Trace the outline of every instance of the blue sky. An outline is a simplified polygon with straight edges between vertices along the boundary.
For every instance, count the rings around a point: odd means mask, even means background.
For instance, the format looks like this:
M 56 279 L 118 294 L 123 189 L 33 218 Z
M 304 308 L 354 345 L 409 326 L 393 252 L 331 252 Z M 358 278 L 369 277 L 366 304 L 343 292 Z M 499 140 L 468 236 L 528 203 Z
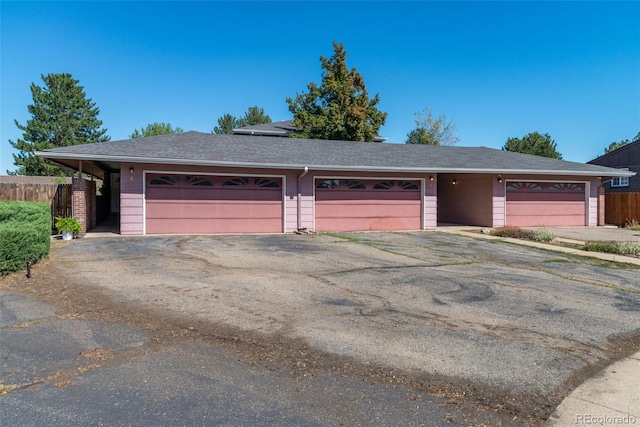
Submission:
M 242 115 L 249 106 L 262 106 L 274 121 L 291 119 L 285 99 L 305 90 L 309 81 L 320 82 L 320 55 L 331 56 L 333 40 L 345 43 L 348 66 L 357 68 L 364 78 L 370 95 L 380 94 L 379 108 L 389 114 L 380 134 L 399 144 L 414 126 L 414 113 L 430 106 L 435 115 L 444 114 L 455 121 L 461 145 L 500 148 L 509 137 L 521 137 L 532 131 L 550 134 L 566 160 L 585 162 L 599 155 L 610 142 L 634 137 L 640 129 L 640 2 L 268 2 L 126 2 L 1 2 L 1 76 L 0 173 L 14 168 L 9 141 L 22 137 L 13 120 L 23 124 L 30 118 L 26 106 L 32 102 L 30 83 L 42 84 L 40 74 L 68 72 L 76 78 L 101 111 L 100 117 L 112 140 L 125 139 L 135 130 L 152 122 L 169 122 L 186 130 L 211 131 L 222 114 Z

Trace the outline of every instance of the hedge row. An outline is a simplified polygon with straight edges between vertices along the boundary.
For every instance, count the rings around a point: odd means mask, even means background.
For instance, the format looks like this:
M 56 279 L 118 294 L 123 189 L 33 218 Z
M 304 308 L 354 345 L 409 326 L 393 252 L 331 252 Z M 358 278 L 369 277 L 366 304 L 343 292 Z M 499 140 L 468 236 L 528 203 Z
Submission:
M 46 203 L 0 200 L 0 276 L 11 272 L 25 269 L 26 261 L 35 262 L 47 256 L 50 250 L 51 218 L 50 206 Z

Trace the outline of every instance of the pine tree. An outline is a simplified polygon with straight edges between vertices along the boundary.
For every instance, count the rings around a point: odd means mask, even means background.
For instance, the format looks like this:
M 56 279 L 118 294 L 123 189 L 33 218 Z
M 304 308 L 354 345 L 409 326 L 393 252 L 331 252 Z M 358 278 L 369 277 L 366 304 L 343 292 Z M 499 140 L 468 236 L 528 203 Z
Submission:
M 299 130 L 294 136 L 303 138 L 360 141 L 373 141 L 380 128 L 385 122 L 387 114 L 378 110 L 376 106 L 379 102 L 378 94 L 369 99 L 364 80 L 355 68 L 348 69 L 346 63 L 347 54 L 342 44 L 333 42 L 334 54 L 331 58 L 320 57 L 322 72 L 322 82 L 319 86 L 312 82 L 307 85 L 308 93 L 297 94 L 295 99 L 287 98 L 286 101 L 289 105 L 289 111 L 294 115 L 294 126 Z
M 83 86 L 78 85 L 79 81 L 72 78 L 70 73 L 41 75 L 45 87 L 32 83 L 30 88 L 32 93 L 33 104 L 26 106 L 32 117 L 23 125 L 14 120 L 17 127 L 23 132 L 22 138 L 8 143 L 20 152 L 14 155 L 14 164 L 18 167 L 16 171 L 7 173 L 15 175 L 64 176 L 66 171 L 58 167 L 46 164 L 41 157 L 34 155 L 35 151 L 53 148 L 90 143 L 104 142 L 110 139 L 106 134 L 107 129 L 101 129 L 102 121 L 98 119 L 99 109 L 91 99 L 86 97 Z
M 212 133 L 219 134 L 232 134 L 233 129 L 260 124 L 271 123 L 272 121 L 269 115 L 266 115 L 263 108 L 256 106 L 248 108 L 243 117 L 237 118 L 229 114 L 226 114 L 218 118 L 218 126 L 214 127 Z
M 503 150 L 528 154 L 558 159 L 562 159 L 562 155 L 557 150 L 557 145 L 549 134 L 541 134 L 537 132 L 533 132 L 526 135 L 522 138 L 508 138 L 502 149 Z
M 173 134 L 185 132 L 182 128 L 178 127 L 173 128 L 170 123 L 164 123 L 154 122 L 139 130 L 135 129 L 133 133 L 130 136 L 131 139 L 137 138 L 155 136 L 169 134 Z

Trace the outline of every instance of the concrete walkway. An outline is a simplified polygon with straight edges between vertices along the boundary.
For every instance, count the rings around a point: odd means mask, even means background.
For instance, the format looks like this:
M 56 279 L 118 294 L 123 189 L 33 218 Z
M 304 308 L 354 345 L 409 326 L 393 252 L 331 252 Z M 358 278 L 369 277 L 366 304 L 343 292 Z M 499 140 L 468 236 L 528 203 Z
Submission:
M 640 425 L 640 351 L 632 356 L 611 365 L 602 371 L 600 376 L 589 379 L 571 393 L 557 408 L 544 425 L 546 427 L 556 426 L 617 425 Z
M 636 265 L 640 265 L 640 258 L 615 254 L 586 251 L 550 244 L 510 238 L 499 237 L 472 231 L 474 230 L 479 231 L 483 227 L 457 226 L 448 226 L 446 227 L 439 227 L 436 231 L 456 234 L 474 238 L 493 240 L 500 240 L 511 243 L 548 250 L 600 259 L 608 261 L 627 263 Z M 583 239 L 588 231 L 588 227 L 575 228 L 582 234 L 573 238 L 565 237 L 558 239 L 573 243 L 583 243 L 586 241 L 616 241 L 617 234 L 608 236 L 604 233 L 601 233 L 602 228 L 599 228 L 598 237 L 602 237 L 602 239 L 594 238 Z M 568 236 L 572 236 L 565 228 L 563 235 Z M 628 241 L 626 240 L 617 240 L 620 241 Z
M 600 375 L 586 381 L 572 392 L 556 409 L 544 425 L 545 427 L 570 426 L 640 425 L 640 350 L 632 356 L 614 363 L 602 371 Z M 640 258 L 578 250 L 555 245 L 508 238 L 503 238 L 470 231 L 477 227 L 440 227 L 438 231 L 451 233 L 476 238 L 507 241 L 511 243 L 606 260 L 640 265 Z M 598 241 L 628 241 L 631 234 L 615 229 L 579 227 L 574 229 L 562 228 L 560 233 L 556 234 L 555 229 L 549 231 L 571 242 Z

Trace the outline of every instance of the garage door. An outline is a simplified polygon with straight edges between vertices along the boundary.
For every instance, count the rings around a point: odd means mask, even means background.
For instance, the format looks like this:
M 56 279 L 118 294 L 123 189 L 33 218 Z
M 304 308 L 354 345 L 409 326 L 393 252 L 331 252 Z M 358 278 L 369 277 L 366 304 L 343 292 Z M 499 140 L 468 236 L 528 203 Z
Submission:
M 420 181 L 387 180 L 323 179 L 316 179 L 315 200 L 315 230 L 320 231 L 358 231 L 381 230 L 416 230 L 421 228 L 421 200 Z
M 146 233 L 151 234 L 257 232 L 283 232 L 282 209 L 282 180 L 278 178 L 223 176 L 204 176 L 173 174 L 146 174 Z
M 508 182 L 506 188 L 506 225 L 511 226 L 586 226 L 585 201 L 585 183 L 555 183 L 533 182 Z

